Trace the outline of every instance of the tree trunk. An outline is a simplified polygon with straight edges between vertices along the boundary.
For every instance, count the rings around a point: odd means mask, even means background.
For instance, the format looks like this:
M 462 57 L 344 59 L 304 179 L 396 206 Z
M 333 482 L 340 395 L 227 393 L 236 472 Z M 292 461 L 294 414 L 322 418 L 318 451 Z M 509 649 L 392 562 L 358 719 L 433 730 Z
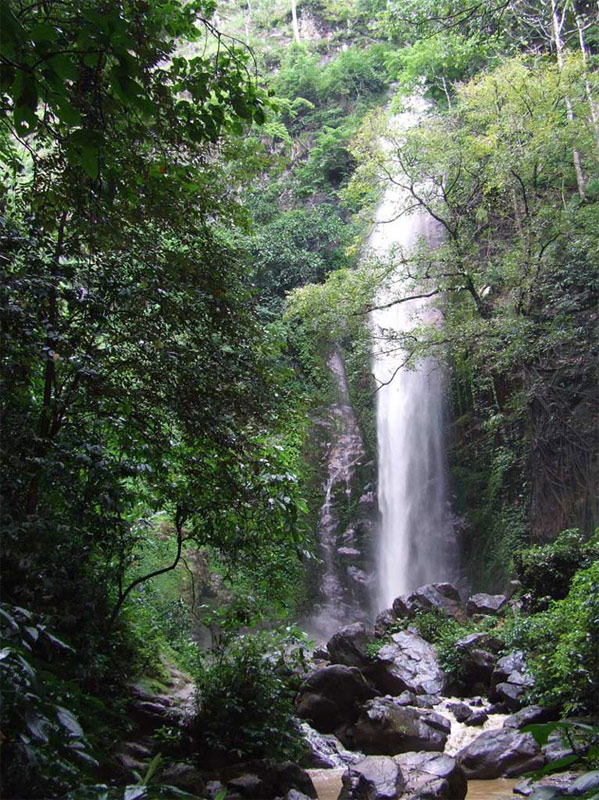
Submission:
M 562 30 L 565 18 L 566 11 L 563 12 L 560 19 L 557 2 L 557 0 L 552 0 L 551 4 L 553 40 L 555 44 L 558 66 L 561 74 L 564 70 L 564 43 L 562 37 Z M 573 159 L 576 176 L 578 192 L 581 200 L 585 200 L 586 190 L 586 183 L 579 150 L 575 147 L 573 150 Z M 573 105 L 571 99 L 565 90 L 564 95 L 568 120 L 573 121 L 574 117 Z

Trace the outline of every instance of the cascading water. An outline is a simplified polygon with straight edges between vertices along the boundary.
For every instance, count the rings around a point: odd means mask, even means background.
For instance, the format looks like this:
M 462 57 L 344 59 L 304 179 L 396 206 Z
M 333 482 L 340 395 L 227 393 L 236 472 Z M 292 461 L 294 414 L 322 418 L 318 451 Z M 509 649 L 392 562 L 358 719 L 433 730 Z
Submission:
M 444 420 L 443 406 L 444 380 L 442 369 L 431 357 L 412 370 L 401 367 L 406 355 L 393 337 L 410 331 L 416 323 L 438 324 L 439 314 L 426 300 L 414 299 L 403 302 L 393 302 L 409 293 L 412 287 L 399 285 L 399 271 L 378 294 L 377 309 L 371 313 L 374 337 L 373 372 L 377 382 L 378 496 L 381 519 L 377 551 L 377 605 L 380 609 L 389 607 L 395 597 L 430 582 L 455 579 L 456 575 L 455 541 L 449 504 L 443 436 Z M 433 249 L 440 239 L 439 223 L 423 211 L 400 215 L 408 199 L 398 186 L 391 184 L 378 209 L 369 247 L 375 256 L 388 257 L 396 247 L 405 255 L 423 239 Z

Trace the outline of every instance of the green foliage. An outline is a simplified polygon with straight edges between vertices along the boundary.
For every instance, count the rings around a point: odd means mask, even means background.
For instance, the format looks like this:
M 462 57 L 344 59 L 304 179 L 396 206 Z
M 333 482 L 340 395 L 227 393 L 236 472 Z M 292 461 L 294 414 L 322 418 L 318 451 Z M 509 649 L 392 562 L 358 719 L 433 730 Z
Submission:
M 527 662 L 535 677 L 535 685 L 531 693 L 531 700 L 547 705 L 558 706 L 565 714 L 596 713 L 598 709 L 599 689 L 597 682 L 599 674 L 599 560 L 595 560 L 592 565 L 577 572 L 572 580 L 569 592 L 565 598 L 551 601 L 548 610 L 522 617 L 515 622 L 509 633 L 509 644 L 521 647 L 527 652 Z
M 595 770 L 599 768 L 599 726 L 571 720 L 561 720 L 557 722 L 527 725 L 521 731 L 532 734 L 538 744 L 543 747 L 548 741 L 550 736 L 556 732 L 560 735 L 561 740 L 564 745 L 573 751 L 572 755 L 566 756 L 549 762 L 540 770 L 534 774 L 534 778 L 539 778 L 546 775 L 571 769 Z
M 295 759 L 301 754 L 303 746 L 300 732 L 293 715 L 293 698 L 295 691 L 291 684 L 285 653 L 290 643 L 271 634 L 259 633 L 238 637 L 221 650 L 212 654 L 212 659 L 204 664 L 197 676 L 198 698 L 198 711 L 194 725 L 200 745 L 227 755 L 228 759 L 261 758 L 276 760 Z M 302 658 L 302 646 L 295 637 L 291 643 L 298 659 Z
M 599 539 L 597 534 L 589 541 L 577 528 L 561 532 L 551 544 L 533 546 L 515 553 L 513 559 L 516 575 L 522 584 L 522 593 L 528 608 L 533 611 L 544 610 L 551 599 L 559 601 L 568 595 L 573 577 L 578 570 L 590 566 L 592 562 L 599 559 Z
M 26 609 L 3 604 L 0 608 L 1 627 L 0 658 L 0 687 L 3 722 L 1 783 L 4 796 L 41 798 L 60 793 L 97 766 L 97 761 L 91 756 L 89 744 L 77 718 L 64 703 L 69 703 L 74 689 L 51 673 L 51 664 L 66 653 L 73 652 L 71 648 L 55 636 Z

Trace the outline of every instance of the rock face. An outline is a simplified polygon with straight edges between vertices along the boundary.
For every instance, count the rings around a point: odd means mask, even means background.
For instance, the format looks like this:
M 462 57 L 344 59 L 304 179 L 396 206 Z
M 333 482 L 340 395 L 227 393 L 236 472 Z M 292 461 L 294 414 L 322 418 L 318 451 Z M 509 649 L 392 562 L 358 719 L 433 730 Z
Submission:
M 470 597 L 466 604 L 466 612 L 469 617 L 479 614 L 489 615 L 495 614 L 507 604 L 508 599 L 504 594 L 492 595 L 483 593 L 479 593 Z
M 397 705 L 392 698 L 377 698 L 365 703 L 359 718 L 348 734 L 355 746 L 369 754 L 392 755 L 414 750 L 442 752 L 450 732 L 450 723 L 445 717 L 432 711 Z
M 340 664 L 362 668 L 368 665 L 370 658 L 366 650 L 366 645 L 373 640 L 374 633 L 372 629 L 361 622 L 357 622 L 344 628 L 332 636 L 327 645 L 327 650 L 332 664 Z
M 539 768 L 543 765 L 545 758 L 536 742 L 530 734 L 522 734 L 516 731 L 504 728 L 484 732 L 458 753 L 456 757 L 468 780 L 475 779 L 488 779 L 502 777 L 513 777 Z
M 438 663 L 435 648 L 417 634 L 409 631 L 402 631 L 392 635 L 392 643 L 384 646 L 379 650 L 369 671 L 369 676 L 382 692 L 397 695 L 407 690 L 416 694 L 438 694 L 446 687 L 446 678 Z
M 358 718 L 360 705 L 378 694 L 369 686 L 358 668 L 341 665 L 332 665 L 318 670 L 311 674 L 301 686 L 297 702 L 297 712 L 299 717 L 308 721 L 321 733 L 334 733 L 341 725 L 354 722 Z
M 343 788 L 337 800 L 396 800 L 399 796 L 403 797 L 404 781 L 399 767 L 393 759 L 383 756 L 370 756 L 347 770 L 342 777 Z
M 463 771 L 454 758 L 443 754 L 411 752 L 396 756 L 394 760 L 400 767 L 405 783 L 404 794 L 401 795 L 402 800 L 464 800 L 467 790 L 467 782 Z

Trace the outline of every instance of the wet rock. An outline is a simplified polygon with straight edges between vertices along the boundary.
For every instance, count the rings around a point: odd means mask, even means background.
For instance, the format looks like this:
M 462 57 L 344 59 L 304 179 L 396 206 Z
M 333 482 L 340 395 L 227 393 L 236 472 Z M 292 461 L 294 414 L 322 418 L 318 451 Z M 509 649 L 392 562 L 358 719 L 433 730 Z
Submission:
M 466 604 L 466 612 L 469 617 L 479 614 L 487 614 L 489 615 L 498 613 L 508 602 L 508 598 L 504 594 L 492 595 L 483 593 L 479 593 L 470 597 Z
M 488 720 L 488 716 L 485 712 L 481 710 L 477 710 L 472 712 L 469 717 L 465 720 L 465 724 L 470 727 L 482 726 Z
M 413 692 L 405 691 L 395 698 L 395 704 L 402 706 L 416 706 L 417 696 Z
M 329 661 L 329 653 L 326 646 L 321 646 L 314 649 L 312 653 L 312 660 L 320 660 Z
M 374 582 L 374 576 L 364 571 L 353 566 L 349 566 L 347 569 L 348 578 L 356 585 L 367 590 L 370 590 Z
M 412 704 L 419 708 L 431 709 L 435 707 L 439 702 L 439 697 L 434 695 L 425 694 L 416 696 L 415 700 L 416 701 Z
M 414 606 L 409 600 L 407 596 L 403 595 L 398 597 L 393 601 L 392 610 L 396 617 L 397 618 L 406 618 L 411 619 L 414 615 Z
M 599 770 L 588 772 L 578 777 L 571 786 L 570 793 L 575 796 L 581 795 L 591 791 L 595 792 L 599 791 Z
M 513 777 L 540 768 L 546 759 L 531 734 L 524 734 L 508 729 L 501 728 L 482 732 L 475 740 L 459 751 L 456 757 L 463 769 L 468 780 L 475 779 L 488 779 L 502 777 Z
M 244 774 L 232 779 L 227 782 L 227 788 L 242 797 L 247 798 L 259 798 L 264 796 L 264 789 L 262 779 L 257 775 L 252 773 Z
M 284 797 L 278 798 L 275 800 L 310 800 L 310 797 L 307 795 L 292 788 Z
M 374 662 L 368 671 L 368 675 L 382 692 L 397 695 L 407 690 L 419 694 L 438 694 L 445 688 L 446 678 L 438 662 L 435 648 L 417 634 L 410 631 L 403 631 L 393 634 L 391 643 L 382 647 L 374 658 Z
M 160 774 L 160 782 L 166 784 L 170 785 L 187 792 L 200 795 L 204 792 L 205 786 L 205 779 L 201 772 L 194 765 L 182 762 L 178 762 L 165 767 Z
M 302 758 L 301 766 L 308 768 L 334 768 L 356 763 L 364 757 L 361 753 L 351 752 L 345 749 L 337 737 L 332 734 L 322 734 L 310 727 L 307 722 L 302 722 L 301 727 L 304 738 L 308 746 L 308 754 Z
M 435 583 L 423 586 L 419 588 L 408 597 L 408 601 L 413 609 L 418 608 L 424 611 L 440 611 L 459 620 L 464 620 L 465 616 L 460 595 L 456 587 L 449 583 Z
M 442 752 L 450 732 L 450 723 L 446 718 L 436 712 L 410 707 L 399 706 L 390 698 L 377 698 L 365 703 L 358 720 L 352 728 L 350 733 L 353 745 L 369 754 L 392 755 L 413 750 Z
M 511 715 L 504 722 L 503 727 L 519 730 L 527 725 L 532 724 L 550 722 L 559 719 L 555 709 L 544 707 L 537 705 L 530 705 Z
M 399 765 L 406 784 L 404 792 L 401 796 L 402 800 L 464 800 L 467 790 L 467 782 L 464 774 L 456 759 L 444 754 L 415 752 L 411 752 L 395 756 L 394 761 Z
M 378 614 L 375 620 L 374 628 L 375 636 L 381 638 L 385 636 L 393 627 L 397 623 L 397 619 L 391 609 L 385 609 Z
M 498 658 L 497 654 L 504 646 L 502 641 L 493 635 L 484 633 L 475 633 L 466 636 L 456 642 L 456 648 L 460 652 L 462 661 L 459 685 L 463 691 L 480 689 L 484 691 L 488 690 Z
M 504 702 L 509 711 L 513 713 L 521 709 L 525 701 L 527 687 L 522 685 L 504 682 L 499 684 L 495 688 L 493 697 Z
M 332 664 L 342 664 L 361 668 L 365 667 L 370 663 L 371 659 L 366 650 L 366 645 L 373 641 L 374 635 L 373 629 L 361 622 L 357 622 L 344 628 L 332 636 L 327 645 L 327 649 Z
M 447 706 L 448 710 L 453 714 L 458 722 L 461 723 L 465 722 L 472 713 L 472 709 L 467 705 L 463 703 L 449 703 Z
M 342 724 L 354 722 L 358 717 L 361 704 L 377 695 L 376 691 L 369 686 L 358 668 L 341 665 L 330 665 L 312 673 L 301 686 L 297 702 L 297 712 L 299 717 L 308 721 L 321 733 L 334 733 Z
M 399 796 L 403 796 L 404 782 L 400 768 L 393 759 L 383 756 L 370 756 L 349 769 L 342 777 L 343 788 L 337 800 L 396 800 Z
M 512 713 L 522 708 L 527 692 L 534 684 L 534 679 L 527 671 L 523 653 L 519 651 L 515 651 L 498 660 L 491 678 L 491 688 L 489 697 L 492 702 L 504 702 Z
M 496 703 L 487 705 L 484 710 L 488 715 L 503 714 L 508 714 L 509 710 L 506 704 L 502 702 Z
M 517 784 L 513 790 L 514 794 L 526 797 L 532 797 L 534 793 L 538 793 L 544 790 L 553 790 L 559 796 L 568 795 L 570 788 L 576 779 L 580 777 L 580 773 L 569 772 L 547 776 L 537 781 L 527 778 Z
M 547 743 L 541 747 L 547 762 L 551 762 L 573 755 L 574 751 L 570 746 L 566 739 L 562 737 L 559 731 L 554 731 L 549 736 Z
M 263 775 L 263 788 L 265 792 L 264 798 L 284 796 L 289 792 L 294 790 L 310 798 L 317 798 L 317 794 L 311 778 L 307 772 L 296 764 L 289 762 L 282 763 L 268 766 L 267 770 Z
M 337 552 L 340 556 L 348 558 L 361 558 L 361 552 L 355 548 L 347 547 L 338 547 Z

